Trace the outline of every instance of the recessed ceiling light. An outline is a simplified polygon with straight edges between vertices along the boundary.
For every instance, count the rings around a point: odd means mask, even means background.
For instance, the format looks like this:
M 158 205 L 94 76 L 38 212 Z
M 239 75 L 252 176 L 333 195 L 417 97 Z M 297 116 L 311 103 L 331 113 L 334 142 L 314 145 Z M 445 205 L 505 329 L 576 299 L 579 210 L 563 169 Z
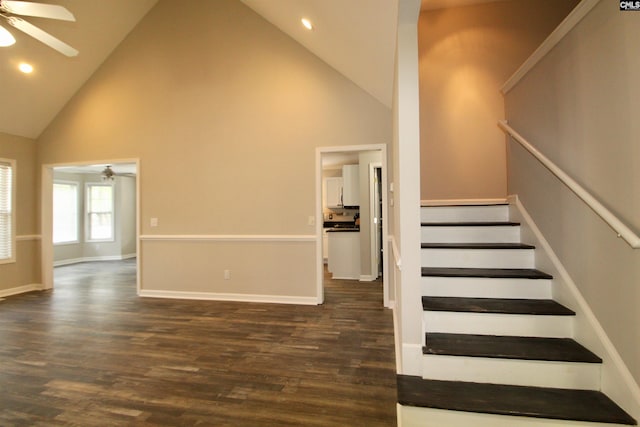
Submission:
M 313 26 L 310 20 L 306 18 L 302 18 L 301 21 L 301 22 L 305 28 L 306 28 L 309 30 L 313 30 Z
M 20 63 L 18 68 L 19 68 L 20 71 L 26 74 L 28 74 L 32 72 L 33 70 L 33 66 L 27 63 Z

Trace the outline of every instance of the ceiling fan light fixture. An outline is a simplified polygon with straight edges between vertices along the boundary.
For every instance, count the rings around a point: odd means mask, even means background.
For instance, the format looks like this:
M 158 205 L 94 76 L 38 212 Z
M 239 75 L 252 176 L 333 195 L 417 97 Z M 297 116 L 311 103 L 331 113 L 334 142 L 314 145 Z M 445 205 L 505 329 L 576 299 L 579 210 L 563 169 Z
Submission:
M 104 181 L 113 181 L 115 178 L 115 172 L 111 169 L 111 165 L 107 165 L 105 169 L 101 172 L 103 182 Z
M 15 44 L 15 39 L 9 31 L 4 28 L 4 27 L 0 26 L 0 47 L 6 47 Z

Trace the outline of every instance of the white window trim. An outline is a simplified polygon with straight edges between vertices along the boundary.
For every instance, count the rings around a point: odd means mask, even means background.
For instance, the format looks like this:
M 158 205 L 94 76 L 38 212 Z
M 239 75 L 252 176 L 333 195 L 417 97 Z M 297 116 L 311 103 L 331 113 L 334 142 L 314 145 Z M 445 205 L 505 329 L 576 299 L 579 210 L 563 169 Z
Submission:
M 115 196 L 116 198 L 115 190 L 115 186 L 113 183 L 95 182 L 86 182 L 85 185 L 84 213 L 85 219 L 85 242 L 104 243 L 111 242 L 115 242 Z M 108 186 L 112 187 L 111 214 L 111 226 L 112 234 L 111 238 L 105 239 L 90 239 L 90 230 L 91 222 L 89 218 L 90 211 L 89 213 L 90 198 L 89 189 L 92 186 Z
M 0 259 L 0 264 L 16 263 L 16 207 L 17 173 L 17 164 L 16 160 L 10 159 L 0 158 L 0 163 L 9 164 L 12 174 L 12 188 L 10 189 L 11 205 L 11 237 L 10 235 L 11 252 L 9 258 Z
M 76 210 L 77 214 L 76 235 L 77 237 L 75 241 L 69 241 L 54 243 L 53 242 L 54 246 L 61 246 L 79 244 L 80 242 L 80 234 L 81 236 L 80 227 L 81 204 L 80 189 L 80 183 L 76 181 L 55 179 L 53 184 L 68 184 L 76 186 L 76 198 L 77 208 Z

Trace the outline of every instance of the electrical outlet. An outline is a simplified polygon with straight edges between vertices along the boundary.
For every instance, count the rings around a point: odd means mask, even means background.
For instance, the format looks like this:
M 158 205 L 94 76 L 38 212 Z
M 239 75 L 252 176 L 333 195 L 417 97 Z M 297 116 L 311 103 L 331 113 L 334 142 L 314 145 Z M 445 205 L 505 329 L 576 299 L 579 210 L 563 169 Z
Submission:
M 158 225 L 158 218 L 151 218 L 150 221 L 150 226 L 153 227 L 157 227 Z
M 308 219 L 308 225 L 312 226 L 315 225 L 315 217 L 313 216 L 309 216 Z
M 230 280 L 230 270 L 224 270 L 224 279 L 226 280 Z

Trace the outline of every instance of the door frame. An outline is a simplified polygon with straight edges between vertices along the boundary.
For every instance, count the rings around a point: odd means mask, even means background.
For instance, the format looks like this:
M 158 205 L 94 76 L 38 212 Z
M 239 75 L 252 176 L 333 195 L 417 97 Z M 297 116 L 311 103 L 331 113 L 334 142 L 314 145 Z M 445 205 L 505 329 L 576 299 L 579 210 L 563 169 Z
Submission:
M 382 159 L 381 165 L 382 171 L 382 210 L 383 218 L 388 218 L 388 204 L 387 200 L 388 178 L 387 174 L 388 166 L 387 144 L 366 144 L 360 145 L 316 147 L 316 212 L 315 217 L 316 233 L 316 271 L 317 303 L 321 305 L 324 301 L 324 267 L 322 251 L 322 231 L 323 227 L 322 192 L 322 156 L 327 154 L 351 152 L 376 151 L 380 151 Z M 391 308 L 389 296 L 389 279 L 387 276 L 389 271 L 389 250 L 387 250 L 388 234 L 388 221 L 383 221 L 383 240 L 381 243 L 383 247 L 383 307 Z
M 41 225 L 41 260 L 42 284 L 44 289 L 52 289 L 54 284 L 53 275 L 54 252 L 53 237 L 53 176 L 54 168 L 61 167 L 78 167 L 102 164 L 135 163 L 136 167 L 136 263 L 136 291 L 138 295 L 140 294 L 142 273 L 141 269 L 140 238 L 140 162 L 139 158 L 132 158 L 128 159 L 114 159 L 48 164 L 42 165 L 41 174 L 41 192 L 40 196 L 41 206 L 40 227 Z

